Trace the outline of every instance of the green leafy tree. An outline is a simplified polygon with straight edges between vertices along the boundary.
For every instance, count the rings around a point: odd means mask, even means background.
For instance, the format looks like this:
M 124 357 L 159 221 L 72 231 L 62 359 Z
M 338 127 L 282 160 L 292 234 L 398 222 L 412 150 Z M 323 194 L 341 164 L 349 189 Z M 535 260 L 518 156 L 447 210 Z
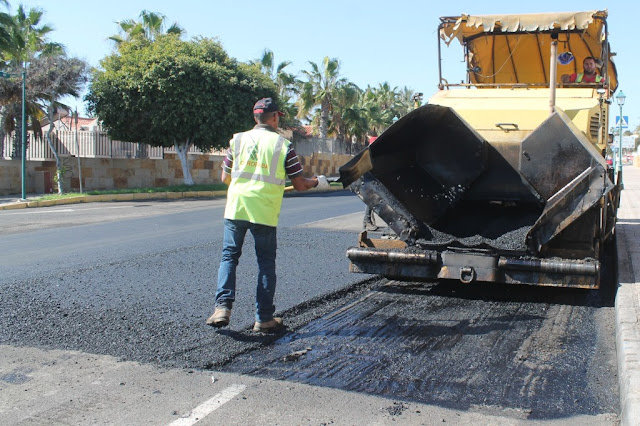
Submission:
M 63 110 L 69 113 L 70 107 L 59 102 L 59 99 L 67 95 L 77 97 L 87 81 L 88 65 L 82 60 L 75 58 L 69 58 L 64 55 L 56 56 L 42 56 L 31 61 L 29 76 L 30 85 L 35 92 L 34 96 L 39 99 L 40 109 L 48 119 L 49 127 L 46 137 L 49 146 L 56 160 L 58 191 L 61 195 L 64 191 L 63 166 L 52 138 L 53 125 L 55 113 Z
M 263 97 L 277 97 L 276 88 L 272 81 L 254 66 L 240 63 L 229 57 L 220 44 L 210 39 L 203 38 L 192 41 L 183 41 L 174 35 L 159 35 L 153 43 L 146 40 L 134 40 L 119 45 L 117 52 L 101 60 L 101 69 L 94 71 L 87 98 L 90 111 L 95 113 L 113 138 L 147 143 L 153 146 L 174 146 L 181 161 L 185 184 L 193 184 L 187 159 L 187 152 L 192 145 L 204 150 L 226 147 L 232 133 L 245 130 L 254 124 L 251 109 L 256 100 Z
M 118 45 L 126 41 L 131 41 L 135 39 L 145 39 L 149 41 L 153 41 L 159 36 L 165 34 L 172 34 L 181 37 L 184 33 L 184 29 L 180 27 L 177 23 L 173 23 L 166 31 L 164 30 L 166 22 L 166 16 L 157 12 L 152 12 L 144 10 L 139 14 L 140 21 L 129 19 L 116 22 L 120 29 L 120 34 L 108 37 Z
M 310 70 L 302 70 L 307 80 L 301 84 L 301 90 L 299 100 L 299 116 L 306 117 L 316 106 L 319 110 L 319 114 L 317 117 L 317 122 L 320 138 L 326 139 L 328 132 L 333 105 L 333 101 L 336 91 L 342 86 L 347 84 L 347 80 L 339 77 L 339 61 L 325 56 L 320 66 L 309 60 Z

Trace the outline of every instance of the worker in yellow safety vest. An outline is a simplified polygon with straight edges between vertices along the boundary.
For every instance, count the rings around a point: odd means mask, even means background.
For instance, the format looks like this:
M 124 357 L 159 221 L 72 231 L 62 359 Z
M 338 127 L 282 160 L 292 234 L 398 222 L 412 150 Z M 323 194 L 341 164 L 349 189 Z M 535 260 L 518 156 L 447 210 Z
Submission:
M 599 83 L 602 81 L 602 77 L 597 72 L 598 65 L 596 60 L 593 56 L 589 56 L 584 58 L 583 63 L 583 73 L 565 74 L 561 76 L 562 83 Z
M 277 330 L 283 326 L 282 319 L 274 317 L 275 307 L 273 302 L 276 285 L 276 232 L 287 175 L 296 191 L 304 191 L 312 188 L 329 189 L 329 184 L 325 176 L 304 177 L 302 167 L 290 142 L 277 132 L 280 117 L 284 115 L 272 98 L 262 98 L 253 107 L 255 127 L 248 131 L 235 134 L 231 140 L 222 167 L 221 180 L 229 186 L 224 217 L 224 231 L 222 257 L 219 268 L 214 313 L 205 321 L 209 326 L 220 327 L 228 325 L 235 296 L 236 278 L 236 269 L 241 253 L 246 232 L 250 231 L 254 239 L 258 269 L 254 331 L 267 332 Z

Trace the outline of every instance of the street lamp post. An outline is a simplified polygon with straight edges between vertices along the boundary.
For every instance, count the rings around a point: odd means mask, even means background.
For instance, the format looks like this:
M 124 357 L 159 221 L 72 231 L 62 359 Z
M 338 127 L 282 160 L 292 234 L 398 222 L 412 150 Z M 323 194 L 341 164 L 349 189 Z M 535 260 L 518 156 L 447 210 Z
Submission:
M 22 75 L 22 144 L 21 167 L 21 196 L 22 200 L 26 200 L 26 126 L 26 101 L 25 103 L 26 95 L 26 72 L 23 68 Z
M 21 71 L 22 83 L 22 119 L 21 152 L 21 199 L 26 200 L 26 70 Z M 0 72 L 0 77 L 9 78 L 13 76 L 17 76 L 17 74 L 13 74 L 1 71 Z
M 622 172 L 622 138 L 623 140 L 622 127 L 623 117 L 622 112 L 622 108 L 625 102 L 626 98 L 625 94 L 621 90 L 616 97 L 616 100 L 620 108 L 619 131 L 619 148 L 618 165 L 617 169 L 618 173 L 618 185 L 623 189 Z

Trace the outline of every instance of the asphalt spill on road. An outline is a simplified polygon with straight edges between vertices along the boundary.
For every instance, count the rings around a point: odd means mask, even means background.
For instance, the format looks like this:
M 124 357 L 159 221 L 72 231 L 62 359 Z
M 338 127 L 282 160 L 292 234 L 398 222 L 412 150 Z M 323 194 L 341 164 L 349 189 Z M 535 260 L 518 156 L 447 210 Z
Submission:
M 530 419 L 552 419 L 581 414 L 616 413 L 618 404 L 615 363 L 608 359 L 614 346 L 613 336 L 596 324 L 600 309 L 610 309 L 610 296 L 602 297 L 599 292 L 483 285 L 466 287 L 459 284 L 445 283 L 426 285 L 391 282 L 279 339 L 272 345 L 237 357 L 225 370 L 426 403 L 457 409 L 473 410 Z

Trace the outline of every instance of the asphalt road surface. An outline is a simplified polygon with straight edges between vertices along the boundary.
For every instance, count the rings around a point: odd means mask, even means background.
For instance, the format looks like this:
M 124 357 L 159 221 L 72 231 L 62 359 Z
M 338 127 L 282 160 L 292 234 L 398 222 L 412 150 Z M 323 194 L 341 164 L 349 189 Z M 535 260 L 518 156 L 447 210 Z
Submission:
M 7 348 L 31 348 L 107 355 L 157 368 L 176 368 L 277 380 L 331 391 L 355 402 L 360 394 L 389 399 L 385 413 L 390 420 L 430 423 L 433 417 L 415 417 L 428 406 L 481 415 L 479 419 L 508 424 L 526 420 L 615 424 L 619 403 L 615 360 L 613 296 L 609 290 L 600 292 L 491 285 L 465 286 L 455 282 L 401 283 L 376 277 L 349 274 L 345 248 L 354 245 L 364 209 L 360 201 L 346 192 L 285 198 L 278 235 L 278 270 L 277 311 L 285 316 L 288 329 L 275 336 L 252 334 L 255 258 L 248 236 L 238 272 L 238 294 L 230 327 L 217 331 L 203 325 L 212 308 L 215 276 L 220 256 L 224 200 L 109 203 L 65 206 L 23 212 L 0 211 L 0 245 L 5 248 L 0 259 L 0 344 Z M 1 398 L 23 383 L 28 373 L 17 367 L 10 371 L 0 370 L 0 413 L 13 402 Z
M 104 215 L 99 215 L 101 204 L 62 206 L 42 210 L 40 214 L 65 222 L 65 227 L 56 227 L 52 218 L 47 228 L 21 233 L 8 233 L 0 236 L 0 246 L 12 248 L 0 255 L 1 285 L 0 342 L 79 350 L 112 355 L 143 362 L 157 362 L 165 366 L 203 368 L 220 363 L 248 346 L 261 344 L 266 338 L 250 336 L 246 338 L 216 333 L 203 322 L 213 309 L 213 296 L 220 257 L 224 200 L 185 202 L 165 207 L 172 202 L 149 203 L 128 203 L 128 208 L 108 210 L 119 204 L 107 203 Z M 278 282 L 276 306 L 280 313 L 321 296 L 332 294 L 363 278 L 349 274 L 345 248 L 354 244 L 357 232 L 323 226 L 323 220 L 329 217 L 361 216 L 363 209 L 360 201 L 346 192 L 285 198 L 278 235 Z M 248 234 L 242 260 L 237 272 L 238 292 L 229 333 L 246 330 L 254 321 L 255 279 L 257 268 L 250 235 Z M 10 214 L 7 222 L 3 210 L 0 222 L 11 230 L 24 219 Z M 212 345 L 225 349 L 211 352 Z M 82 215 L 87 210 L 93 219 Z M 141 210 L 149 210 L 149 214 L 141 215 Z M 169 211 L 158 214 L 157 209 Z

